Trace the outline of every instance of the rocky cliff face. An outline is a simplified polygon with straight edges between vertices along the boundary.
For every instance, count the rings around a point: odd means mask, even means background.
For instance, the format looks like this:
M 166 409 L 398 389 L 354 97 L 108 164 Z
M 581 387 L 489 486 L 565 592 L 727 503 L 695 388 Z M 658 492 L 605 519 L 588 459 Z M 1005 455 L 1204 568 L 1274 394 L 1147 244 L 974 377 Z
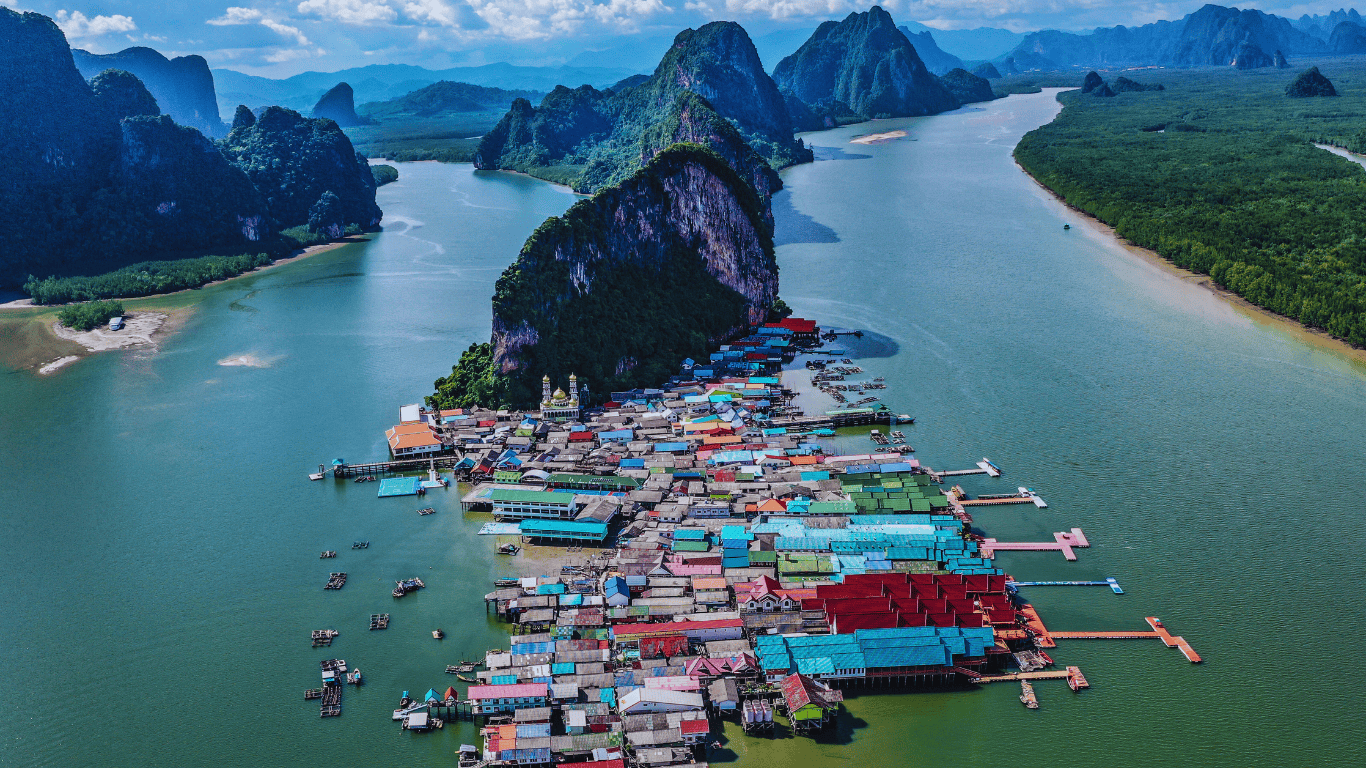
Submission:
M 342 82 L 327 91 L 314 106 L 312 112 L 312 117 L 330 119 L 337 123 L 341 128 L 369 124 L 370 121 L 358 117 L 355 111 L 353 90 L 349 84 Z
M 450 378 L 437 382 L 441 402 L 458 402 L 463 393 L 449 393 L 449 383 L 485 379 L 497 381 L 497 400 L 526 407 L 538 400 L 540 376 L 576 374 L 596 391 L 657 383 L 674 373 L 683 357 L 703 355 L 709 347 L 764 319 L 777 296 L 778 272 L 770 231 L 758 197 L 726 160 L 699 145 L 679 144 L 659 152 L 636 175 L 573 206 L 563 216 L 550 219 L 529 238 L 517 260 L 500 276 L 493 301 L 493 335 L 488 351 L 462 362 L 462 366 L 487 365 L 487 374 L 457 368 Z
M 256 188 L 262 191 L 271 217 L 277 226 L 283 229 L 308 223 L 310 210 L 326 192 L 331 191 L 339 197 L 345 223 L 367 228 L 379 224 L 382 213 L 375 202 L 375 182 L 365 159 L 357 154 L 345 134 L 332 121 L 306 118 L 292 110 L 273 106 L 267 108 L 253 124 L 235 128 L 222 143 L 222 150 L 235 165 L 247 174 Z
M 163 113 L 170 115 L 177 123 L 198 129 L 209 136 L 220 137 L 226 132 L 218 108 L 213 78 L 206 61 L 201 56 L 193 55 L 169 59 L 154 49 L 143 47 L 133 47 L 113 54 L 97 55 L 78 49 L 71 51 L 80 74 L 88 79 L 107 69 L 118 69 L 130 72 L 141 80 L 156 99 Z
M 777 87 L 765 72 L 744 29 L 731 22 L 716 22 L 680 33 L 651 77 L 622 82 L 619 89 L 596 90 L 587 85 L 576 89 L 557 87 L 536 107 L 519 98 L 496 127 L 483 138 L 475 154 L 476 168 L 531 171 L 549 165 L 579 165 L 586 170 L 573 184 L 576 191 L 591 192 L 626 178 L 657 150 L 673 142 L 667 140 L 680 121 L 679 103 L 688 94 L 700 96 L 707 109 L 733 124 L 733 131 L 767 162 L 778 167 L 811 160 L 810 150 L 793 137 L 793 125 Z M 712 148 L 724 156 L 736 155 L 724 145 L 730 135 Z M 694 106 L 689 114 L 696 118 L 700 109 Z M 649 133 L 649 144 L 640 144 Z
M 774 82 L 819 113 L 838 104 L 865 118 L 924 115 L 956 108 L 959 102 L 927 68 L 908 39 L 895 25 L 890 15 L 876 5 L 867 12 L 851 14 L 840 22 L 828 21 L 820 25 L 810 39 L 795 53 L 781 61 L 774 70 Z
M 207 243 L 225 243 L 260 240 L 267 228 L 261 226 L 267 212 L 266 204 L 245 173 L 231 165 L 210 139 L 196 130 L 175 123 L 168 115 L 131 117 L 120 122 L 121 138 L 114 170 L 114 187 L 123 203 L 124 226 L 141 231 L 149 244 L 171 251 L 196 249 Z

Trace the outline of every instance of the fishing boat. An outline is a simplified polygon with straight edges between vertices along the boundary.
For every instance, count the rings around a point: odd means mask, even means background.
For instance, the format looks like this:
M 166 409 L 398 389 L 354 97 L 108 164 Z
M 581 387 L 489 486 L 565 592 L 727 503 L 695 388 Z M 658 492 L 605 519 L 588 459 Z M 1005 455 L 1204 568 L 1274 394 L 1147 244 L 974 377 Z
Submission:
M 1026 708 L 1035 709 L 1039 709 L 1039 703 L 1033 687 L 1030 682 L 1026 680 L 1021 680 L 1022 693 L 1020 699 Z
M 347 674 L 346 679 L 348 683 L 355 685 L 359 685 L 363 684 L 363 677 L 360 669 L 356 668 Z
M 444 639 L 445 635 L 444 631 L 438 628 L 432 631 L 432 635 L 434 639 Z
M 463 682 L 469 683 L 473 684 L 478 682 L 476 678 L 471 677 L 464 674 L 457 673 L 457 679 Z
M 520 551 L 520 547 L 514 544 L 508 543 L 499 546 L 497 552 L 503 555 L 515 555 Z

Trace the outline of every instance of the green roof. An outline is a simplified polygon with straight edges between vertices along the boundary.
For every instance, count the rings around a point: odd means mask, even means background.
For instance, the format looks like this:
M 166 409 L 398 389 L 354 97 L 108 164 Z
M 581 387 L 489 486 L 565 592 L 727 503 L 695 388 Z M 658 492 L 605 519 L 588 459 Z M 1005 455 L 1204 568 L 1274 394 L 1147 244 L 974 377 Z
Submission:
M 776 563 L 777 559 L 777 553 L 773 551 L 749 551 L 748 554 L 750 564 L 771 563 Z
M 817 501 L 811 503 L 808 508 L 808 514 L 819 515 L 849 515 L 855 513 L 855 503 L 847 501 Z
M 489 493 L 490 502 L 509 502 L 538 503 L 570 506 L 574 500 L 573 494 L 548 491 L 535 491 L 529 490 L 496 488 Z
M 710 550 L 710 545 L 704 541 L 696 541 L 676 540 L 672 546 L 672 551 L 706 552 Z

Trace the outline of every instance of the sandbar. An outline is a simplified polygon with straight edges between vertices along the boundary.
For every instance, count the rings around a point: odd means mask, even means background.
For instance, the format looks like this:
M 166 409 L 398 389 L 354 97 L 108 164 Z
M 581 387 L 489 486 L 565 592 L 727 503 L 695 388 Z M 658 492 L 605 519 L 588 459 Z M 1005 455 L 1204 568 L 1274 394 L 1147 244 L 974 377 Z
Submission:
M 908 135 L 905 130 L 896 130 L 887 132 L 868 134 L 851 139 L 849 143 L 867 145 L 891 141 L 898 138 L 902 138 Z

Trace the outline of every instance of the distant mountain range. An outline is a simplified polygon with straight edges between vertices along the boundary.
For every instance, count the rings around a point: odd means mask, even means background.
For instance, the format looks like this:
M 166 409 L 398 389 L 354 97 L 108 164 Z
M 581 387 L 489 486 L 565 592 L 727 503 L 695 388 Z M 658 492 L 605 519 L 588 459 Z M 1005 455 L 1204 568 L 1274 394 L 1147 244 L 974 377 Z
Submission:
M 178 123 L 195 128 L 210 136 L 221 137 L 228 130 L 221 120 L 219 106 L 215 99 L 214 79 L 204 58 L 194 55 L 168 59 L 156 50 L 145 47 L 133 47 L 112 54 L 98 55 L 79 49 L 72 49 L 71 54 L 80 75 L 88 80 L 109 68 L 127 71 L 139 78 L 156 99 L 162 111 Z
M 1235 66 L 1242 68 L 1274 66 L 1277 51 L 1287 57 L 1355 53 L 1366 53 L 1366 31 L 1356 10 L 1315 17 L 1305 16 L 1295 22 L 1256 10 L 1244 10 L 1210 4 L 1176 21 L 1161 21 L 1137 27 L 1098 28 L 1087 35 L 1048 30 L 1028 34 L 1013 50 L 998 60 L 1005 75 L 1015 71 L 1159 65 L 1172 67 Z
M 218 102 L 223 112 L 227 113 L 240 103 L 254 109 L 266 105 L 278 105 L 307 111 L 328 91 L 342 81 L 350 83 L 357 103 L 388 101 L 440 81 L 454 81 L 495 88 L 548 92 L 560 84 L 582 85 L 587 84 L 600 88 L 609 86 L 638 72 L 634 69 L 617 67 L 527 67 L 499 63 L 482 66 L 432 70 L 417 66 L 401 64 L 371 65 L 334 72 L 305 72 L 279 81 L 224 69 L 212 70 L 218 91 Z
M 913 21 L 902 25 L 911 33 L 931 32 L 938 46 L 946 52 L 967 62 L 991 60 L 999 58 L 1016 46 L 1025 38 L 1025 34 L 997 28 L 979 28 L 964 30 L 947 30 L 935 29 Z

